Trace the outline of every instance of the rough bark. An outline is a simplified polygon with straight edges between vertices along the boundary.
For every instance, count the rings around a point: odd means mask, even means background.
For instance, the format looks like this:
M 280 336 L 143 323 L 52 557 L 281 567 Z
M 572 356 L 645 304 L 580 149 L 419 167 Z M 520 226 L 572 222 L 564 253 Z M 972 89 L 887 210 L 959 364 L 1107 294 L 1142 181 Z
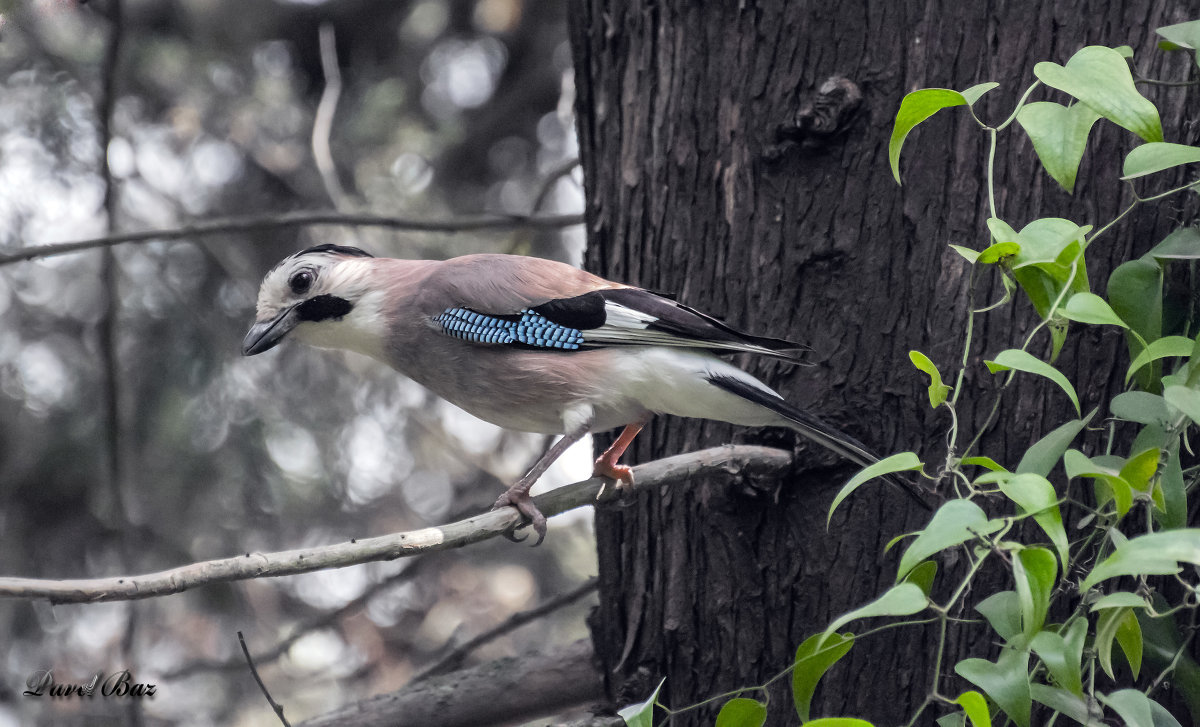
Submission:
M 1002 120 L 1030 81 L 1037 60 L 1065 61 L 1083 44 L 1129 44 L 1138 50 L 1136 68 L 1147 77 L 1183 78 L 1188 59 L 1155 52 L 1153 28 L 1187 19 L 1167 3 L 1056 1 L 980 3 L 910 0 L 898 2 L 650 2 L 646 0 L 574 0 L 569 16 L 576 71 L 578 125 L 588 204 L 588 268 L 603 275 L 664 291 L 759 334 L 803 340 L 815 346 L 817 367 L 796 369 L 760 359 L 744 363 L 785 395 L 885 453 L 912 448 L 935 465 L 944 457 L 945 415 L 928 410 L 922 378 L 908 365 L 907 351 L 918 348 L 951 372 L 961 351 L 970 270 L 946 243 L 986 246 L 985 138 L 964 113 L 942 112 L 908 140 L 903 164 L 905 187 L 898 187 L 887 169 L 887 141 L 903 93 L 921 87 L 964 88 L 990 79 L 1003 83 L 975 108 L 987 119 Z M 733 489 L 716 483 L 639 497 L 634 505 L 597 512 L 602 602 L 592 621 L 597 651 L 617 705 L 642 700 L 664 675 L 663 702 L 676 707 L 763 680 L 789 663 L 799 642 L 841 612 L 872 599 L 892 583 L 897 553 L 882 554 L 887 541 L 925 521 L 905 498 L 885 489 L 866 489 L 841 508 L 826 531 L 825 509 L 852 468 L 800 443 L 807 463 L 769 489 Z M 1075 197 L 1066 196 L 1034 163 L 1028 141 L 1014 132 L 996 160 L 1000 213 L 1018 229 L 1034 217 L 1054 215 L 1084 223 L 1112 219 L 1127 199 L 1114 178 L 1130 136 L 1102 122 L 1093 133 L 1093 147 L 1108 150 L 1085 160 Z M 894 724 L 923 700 L 930 686 L 932 633 L 911 629 L 885 632 L 857 645 L 818 695 L 817 714 L 851 714 Z M 1023 379 L 1004 396 L 999 425 L 983 441 L 989 454 L 1008 464 L 1049 429 L 1074 416 L 1064 398 L 1049 386 Z M 994 383 L 979 360 L 1019 341 L 1034 319 L 1027 303 L 981 317 L 959 417 L 971 434 L 987 417 Z M 1120 336 L 1091 330 L 1072 336 L 1058 365 L 1077 385 L 1087 410 L 1119 387 Z M 1142 254 L 1182 216 L 1177 204 L 1139 209 L 1089 254 L 1093 286 L 1100 290 L 1114 262 Z M 712 423 L 660 418 L 638 439 L 634 462 L 733 439 L 777 443 L 791 441 L 777 431 L 742 431 Z M 1181 127 L 1183 90 L 1150 89 L 1168 130 Z M 771 725 L 795 722 L 786 680 L 771 691 Z M 950 665 L 971 638 L 988 637 L 978 629 L 952 633 Z M 987 278 L 975 292 L 978 305 L 1000 298 L 1000 281 Z M 671 724 L 711 724 L 712 711 L 698 710 Z
M 570 710 L 577 710 L 603 697 L 602 681 L 592 665 L 591 645 L 583 640 L 554 653 L 528 655 L 507 658 L 426 680 L 397 691 L 369 699 L 303 723 L 303 727 L 327 727 L 352 725 L 356 727 L 425 727 L 429 725 L 444 727 L 498 727 L 523 724 L 540 716 Z

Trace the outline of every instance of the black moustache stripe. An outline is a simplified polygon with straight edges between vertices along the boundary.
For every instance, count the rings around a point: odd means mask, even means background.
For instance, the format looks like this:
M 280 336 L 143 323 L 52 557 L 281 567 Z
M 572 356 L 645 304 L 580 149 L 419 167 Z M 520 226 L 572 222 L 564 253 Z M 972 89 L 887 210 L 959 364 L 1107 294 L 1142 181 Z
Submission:
M 297 307 L 297 312 L 301 321 L 315 322 L 333 319 L 340 319 L 352 311 L 354 305 L 346 299 L 328 294 L 323 294 L 305 301 Z

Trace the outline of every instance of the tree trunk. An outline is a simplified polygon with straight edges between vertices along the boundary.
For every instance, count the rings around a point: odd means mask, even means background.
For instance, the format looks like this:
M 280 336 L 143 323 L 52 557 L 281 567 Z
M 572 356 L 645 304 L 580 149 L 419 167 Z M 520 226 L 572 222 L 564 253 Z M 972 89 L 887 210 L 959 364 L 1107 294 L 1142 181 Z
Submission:
M 941 112 L 908 140 L 903 161 L 905 187 L 898 187 L 888 170 L 887 143 L 902 94 L 920 87 L 962 88 L 993 79 L 1003 85 L 975 106 L 993 124 L 1007 117 L 1041 59 L 1063 63 L 1081 46 L 1131 44 L 1140 74 L 1183 79 L 1190 59 L 1155 51 L 1153 28 L 1187 19 L 1164 3 L 1044 2 L 676 2 L 574 0 L 569 14 L 576 71 L 578 125 L 587 191 L 588 268 L 611 278 L 665 291 L 757 334 L 802 340 L 814 346 L 815 368 L 792 368 L 765 359 L 741 362 L 787 397 L 884 453 L 914 449 L 935 473 L 945 454 L 946 415 L 927 406 L 925 380 L 906 360 L 910 348 L 928 353 L 946 375 L 957 371 L 966 319 L 969 267 L 946 244 L 986 247 L 985 137 L 962 109 Z M 824 525 L 831 497 L 855 468 L 798 441 L 800 467 L 770 490 L 707 483 L 680 493 L 668 490 L 596 512 L 602 602 L 591 621 L 597 654 L 617 705 L 643 700 L 664 676 L 662 702 L 676 708 L 741 687 L 758 685 L 790 664 L 798 644 L 838 615 L 877 596 L 892 584 L 899 549 L 882 552 L 893 536 L 922 527 L 928 516 L 900 494 L 877 484 L 861 490 Z M 1116 178 L 1130 135 L 1102 121 L 1095 130 L 1074 198 L 1067 195 L 1035 164 L 1027 138 L 1016 128 L 1002 139 L 996 174 L 1000 215 L 1018 229 L 1036 216 L 1064 216 L 1082 224 L 1109 221 L 1128 201 Z M 934 633 L 912 628 L 886 631 L 861 641 L 825 680 L 813 714 L 858 716 L 896 724 L 922 702 L 931 688 Z M 982 440 L 986 453 L 1012 467 L 1024 448 L 1075 414 L 1059 391 L 1023 377 L 1004 397 L 997 426 Z M 1035 319 L 1029 304 L 1021 303 L 980 317 L 958 414 L 968 442 L 989 415 L 995 384 L 980 360 L 1020 341 Z M 1099 397 L 1118 390 L 1124 355 L 1120 335 L 1089 330 L 1072 335 L 1057 365 L 1077 385 L 1087 411 Z M 658 418 L 639 439 L 631 458 L 635 462 L 732 440 L 788 445 L 792 436 L 773 430 L 748 431 L 710 422 Z M 1142 206 L 1105 238 L 1104 249 L 1089 250 L 1093 288 L 1101 291 L 1114 262 L 1145 253 L 1173 224 L 1161 208 Z M 982 628 L 952 633 L 943 675 L 974 645 L 974 655 L 994 657 Z M 1160 106 L 1167 135 L 1181 127 L 1183 91 L 1155 88 L 1145 93 Z M 795 723 L 787 679 L 770 688 L 770 725 Z M 974 302 L 979 308 L 1003 295 L 999 280 L 986 273 L 979 280 Z M 686 714 L 671 724 L 710 724 L 717 705 Z

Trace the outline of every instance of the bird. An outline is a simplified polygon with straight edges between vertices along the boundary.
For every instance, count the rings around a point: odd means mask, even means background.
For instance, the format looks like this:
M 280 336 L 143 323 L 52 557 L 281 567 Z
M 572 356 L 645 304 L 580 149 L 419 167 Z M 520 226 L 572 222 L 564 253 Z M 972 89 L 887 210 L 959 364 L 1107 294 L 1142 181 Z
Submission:
M 756 377 L 718 357 L 722 354 L 749 353 L 802 364 L 809 347 L 794 342 L 744 333 L 667 295 L 608 280 L 565 263 L 540 258 L 505 254 L 471 254 L 444 260 L 412 260 L 374 256 L 358 247 L 322 243 L 286 257 L 264 276 L 257 299 L 255 320 L 243 340 L 243 356 L 262 354 L 288 338 L 319 348 L 349 350 L 378 360 L 477 417 L 506 429 L 561 435 L 529 471 L 498 497 L 493 509 L 513 505 L 537 534 L 536 546 L 546 537 L 546 520 L 528 493 L 533 484 L 564 451 L 587 434 L 624 427 L 611 446 L 594 461 L 594 475 L 609 478 L 621 489 L 633 483 L 632 469 L 618 462 L 638 433 L 656 413 L 715 420 L 739 425 L 787 427 L 862 467 L 879 461 L 864 444 L 792 404 Z M 924 507 L 930 507 L 906 482 L 899 484 Z

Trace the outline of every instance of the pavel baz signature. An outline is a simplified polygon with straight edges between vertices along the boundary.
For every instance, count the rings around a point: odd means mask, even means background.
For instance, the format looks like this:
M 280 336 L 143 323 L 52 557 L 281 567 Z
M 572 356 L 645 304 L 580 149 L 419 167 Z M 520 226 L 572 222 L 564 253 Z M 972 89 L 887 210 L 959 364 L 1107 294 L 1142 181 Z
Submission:
M 22 694 L 26 696 L 38 697 L 47 696 L 54 698 L 85 697 L 93 697 L 99 687 L 99 694 L 104 697 L 154 697 L 156 685 L 135 683 L 128 669 L 112 673 L 105 679 L 103 672 L 96 672 L 88 682 L 76 684 L 56 682 L 51 670 L 41 670 L 33 673 L 26 682 L 27 689 Z

